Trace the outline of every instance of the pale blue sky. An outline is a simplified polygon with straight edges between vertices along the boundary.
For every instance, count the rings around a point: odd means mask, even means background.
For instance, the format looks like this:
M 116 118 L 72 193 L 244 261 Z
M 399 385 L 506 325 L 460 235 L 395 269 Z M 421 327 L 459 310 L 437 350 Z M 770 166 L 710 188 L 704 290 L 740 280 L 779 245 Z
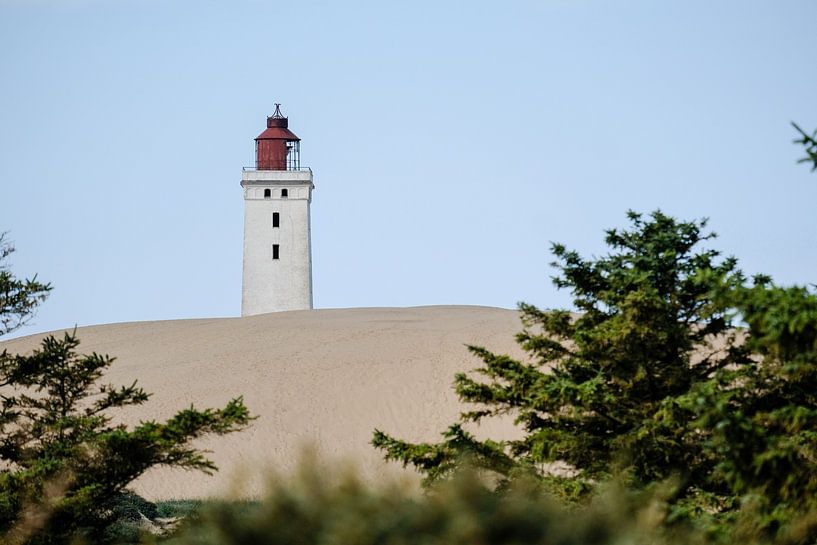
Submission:
M 817 127 L 817 1 L 693 1 L 319 2 L 136 0 L 0 0 L 0 226 L 16 244 L 13 271 L 51 281 L 56 290 L 22 334 L 80 324 L 238 315 L 240 306 L 243 203 L 239 184 L 241 167 L 253 163 L 253 140 L 278 101 L 302 141 L 302 162 L 314 170 L 313 241 L 315 303 L 318 308 L 466 304 L 512 307 L 521 299 L 546 307 L 567 305 L 570 297 L 551 287 L 549 243 L 556 240 L 587 254 L 602 253 L 603 228 L 625 225 L 625 210 L 662 210 L 685 219 L 707 217 L 721 237 L 713 245 L 739 258 L 746 272 L 769 272 L 781 283 L 817 282 L 817 176 L 794 161 L 803 154 L 792 142 L 791 119 L 810 129 Z

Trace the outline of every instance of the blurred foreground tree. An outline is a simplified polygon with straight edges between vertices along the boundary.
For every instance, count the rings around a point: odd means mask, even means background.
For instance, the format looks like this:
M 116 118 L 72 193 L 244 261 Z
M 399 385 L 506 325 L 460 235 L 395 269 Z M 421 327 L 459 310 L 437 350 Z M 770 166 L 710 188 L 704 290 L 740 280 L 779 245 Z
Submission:
M 661 505 L 660 495 L 633 494 L 611 487 L 585 507 L 574 509 L 555 502 L 532 483 L 517 480 L 501 496 L 493 493 L 472 471 L 461 471 L 421 499 L 404 486 L 386 479 L 373 486 L 352 473 L 339 473 L 335 467 L 312 463 L 300 466 L 298 478 L 273 481 L 262 501 L 253 505 L 242 502 L 221 502 L 205 506 L 169 541 L 167 545 L 326 545 L 330 544 L 511 545 L 709 545 L 697 531 L 686 531 L 673 536 L 665 532 L 652 512 Z M 745 539 L 742 545 L 760 545 Z
M 192 440 L 210 433 L 223 434 L 242 429 L 250 422 L 251 417 L 241 398 L 232 399 L 222 410 L 187 408 L 163 423 L 146 421 L 131 429 L 111 422 L 110 410 L 145 403 L 150 396 L 135 384 L 122 387 L 99 383 L 105 370 L 114 362 L 113 358 L 96 354 L 82 355 L 75 352 L 79 342 L 75 335 L 66 333 L 61 340 L 50 335 L 43 339 L 40 348 L 27 356 L 0 352 L 0 533 L 4 543 L 67 543 L 82 535 L 97 543 L 112 520 L 115 502 L 127 485 L 152 466 L 165 465 L 211 472 L 217 468 L 204 454 L 190 445 Z M 32 280 L 19 282 L 4 268 L 3 280 L 14 296 L 0 309 L 0 324 L 17 323 L 31 313 L 51 287 Z

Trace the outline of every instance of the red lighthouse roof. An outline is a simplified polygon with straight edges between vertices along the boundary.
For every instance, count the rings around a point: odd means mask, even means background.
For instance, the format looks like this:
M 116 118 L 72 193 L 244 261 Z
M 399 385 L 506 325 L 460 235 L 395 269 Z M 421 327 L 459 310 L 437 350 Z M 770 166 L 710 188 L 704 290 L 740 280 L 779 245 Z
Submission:
M 293 132 L 288 129 L 288 118 L 284 117 L 280 110 L 280 104 L 276 104 L 276 109 L 272 116 L 267 117 L 267 128 L 254 140 L 273 140 L 300 141 L 300 138 L 296 136 Z
M 281 114 L 280 105 L 276 103 L 275 111 L 272 116 L 267 117 L 267 128 L 255 139 L 256 147 L 256 169 L 261 170 L 300 170 L 300 139 L 288 129 L 288 119 Z

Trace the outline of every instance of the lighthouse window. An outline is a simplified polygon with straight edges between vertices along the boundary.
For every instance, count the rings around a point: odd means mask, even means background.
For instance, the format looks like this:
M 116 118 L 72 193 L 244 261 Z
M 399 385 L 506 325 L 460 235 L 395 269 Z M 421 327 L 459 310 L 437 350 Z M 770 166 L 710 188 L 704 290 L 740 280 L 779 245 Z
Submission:
M 288 188 L 287 190 L 286 188 L 281 190 L 281 197 L 283 198 L 287 198 L 288 196 Z
M 272 251 L 272 259 L 274 260 L 278 260 L 279 258 L 279 245 L 277 244 L 273 244 Z
M 270 198 L 271 196 L 271 190 L 269 189 L 264 189 L 264 198 Z
M 272 226 L 273 228 L 277 228 L 279 227 L 280 219 L 280 214 L 277 212 L 273 212 L 272 219 Z

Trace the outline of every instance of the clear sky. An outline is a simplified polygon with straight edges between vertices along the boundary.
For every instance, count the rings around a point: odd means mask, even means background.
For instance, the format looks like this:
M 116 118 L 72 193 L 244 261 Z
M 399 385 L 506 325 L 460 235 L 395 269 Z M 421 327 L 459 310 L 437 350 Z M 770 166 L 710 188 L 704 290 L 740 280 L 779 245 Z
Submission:
M 661 210 L 684 219 L 707 217 L 721 237 L 712 245 L 738 258 L 747 273 L 768 272 L 781 284 L 817 282 L 817 175 L 801 164 L 790 119 L 810 130 L 817 127 L 817 3 L 813 0 L 633 0 L 447 1 L 377 2 L 122 0 L 0 0 L 0 227 L 16 245 L 12 270 L 53 282 L 55 291 L 23 334 L 69 326 L 123 321 L 231 316 L 240 312 L 243 212 L 240 167 L 253 164 L 254 140 L 279 101 L 301 143 L 302 164 L 313 168 L 316 187 L 312 207 L 315 304 L 317 308 L 465 304 L 512 307 L 521 299 L 545 307 L 567 306 L 570 296 L 551 287 L 549 244 L 555 240 L 589 255 L 602 253 L 604 228 L 625 225 L 625 210 Z

